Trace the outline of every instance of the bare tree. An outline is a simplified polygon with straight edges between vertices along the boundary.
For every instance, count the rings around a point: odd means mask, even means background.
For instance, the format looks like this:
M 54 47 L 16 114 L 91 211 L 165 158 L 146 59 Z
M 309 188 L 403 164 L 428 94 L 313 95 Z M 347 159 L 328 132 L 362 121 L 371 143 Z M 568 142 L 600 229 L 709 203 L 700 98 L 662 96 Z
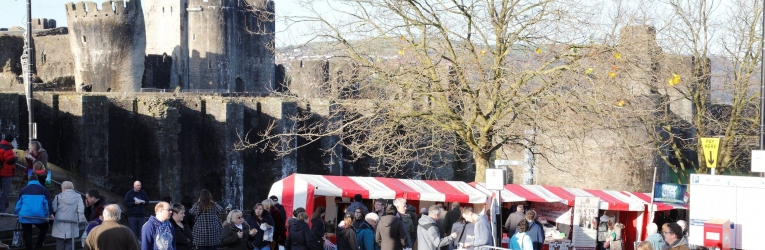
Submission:
M 541 115 L 539 105 L 559 102 L 563 94 L 560 87 L 580 71 L 579 61 L 601 51 L 593 48 L 590 32 L 585 29 L 594 16 L 586 2 L 541 0 L 479 0 L 379 1 L 353 0 L 322 3 L 304 2 L 313 14 L 299 20 L 312 23 L 313 41 L 327 45 L 323 48 L 338 59 L 352 61 L 357 70 L 351 88 L 358 93 L 352 98 L 328 95 L 337 106 L 336 119 L 328 118 L 321 124 L 307 124 L 294 130 L 294 135 L 314 141 L 323 136 L 340 136 L 337 145 L 350 149 L 357 159 L 368 157 L 374 159 L 377 171 L 387 175 L 410 171 L 413 163 L 419 167 L 415 171 L 422 174 L 430 173 L 428 169 L 443 167 L 445 161 L 471 159 L 475 162 L 475 181 L 484 181 L 484 173 L 496 151 L 506 145 L 528 146 L 524 131 L 534 126 L 535 119 L 556 119 L 552 114 Z M 331 11 L 323 12 L 313 6 L 330 6 Z M 265 141 L 273 139 L 267 132 L 262 134 Z M 308 115 L 297 119 L 308 120 Z

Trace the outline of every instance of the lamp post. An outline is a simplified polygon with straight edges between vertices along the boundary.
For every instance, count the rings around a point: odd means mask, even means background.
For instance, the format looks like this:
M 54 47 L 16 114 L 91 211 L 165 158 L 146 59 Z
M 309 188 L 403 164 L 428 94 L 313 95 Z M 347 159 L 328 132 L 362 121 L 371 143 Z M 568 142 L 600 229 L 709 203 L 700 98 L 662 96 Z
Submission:
M 759 150 L 765 150 L 765 59 L 762 58 L 765 56 L 765 1 L 763 1 L 763 8 L 761 13 L 762 23 L 763 26 L 761 28 L 762 32 L 761 39 L 761 62 L 760 97 L 760 125 Z M 761 172 L 759 177 L 765 177 L 765 173 Z
M 36 126 L 34 122 L 33 94 L 32 89 L 33 62 L 34 52 L 32 36 L 31 9 L 31 0 L 26 0 L 27 20 L 27 24 L 25 36 L 24 51 L 21 57 L 21 59 L 23 66 L 23 79 L 25 86 L 26 97 L 28 110 L 28 127 L 29 125 L 28 143 L 32 141 L 36 138 Z

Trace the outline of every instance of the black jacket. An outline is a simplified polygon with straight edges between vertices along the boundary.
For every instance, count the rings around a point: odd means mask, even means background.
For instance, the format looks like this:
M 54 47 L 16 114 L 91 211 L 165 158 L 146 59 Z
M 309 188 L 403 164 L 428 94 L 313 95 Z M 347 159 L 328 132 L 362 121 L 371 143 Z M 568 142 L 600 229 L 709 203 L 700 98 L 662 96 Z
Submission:
M 337 250 L 358 250 L 357 237 L 355 228 L 351 225 L 347 225 L 345 228 L 341 228 L 337 229 Z
M 250 236 L 249 234 L 250 228 L 247 223 L 243 223 L 241 230 L 233 224 L 227 223 L 222 224 L 221 239 L 221 245 L 227 250 L 249 250 L 246 241 L 248 241 Z M 239 231 L 243 232 L 243 236 L 240 239 L 237 235 Z
M 286 240 L 285 245 L 285 250 L 308 250 L 307 244 L 314 239 L 312 232 L 309 227 L 309 225 L 304 221 L 298 220 L 290 226 L 289 233 Z
M 460 208 L 454 208 L 446 213 L 446 215 L 444 219 L 444 227 L 441 232 L 444 232 L 444 234 L 448 234 L 452 231 L 452 227 L 455 222 L 461 217 L 461 212 Z
M 325 224 L 321 218 L 322 217 L 320 217 L 311 220 L 312 225 L 311 230 L 313 235 L 313 239 L 318 240 L 323 238 L 325 234 Z
M 85 208 L 84 210 L 84 214 L 86 218 L 88 221 L 92 221 L 96 218 L 94 212 L 97 207 L 101 206 L 105 206 L 110 205 L 104 196 L 100 196 L 97 202 L 93 205 Z
M 174 227 L 174 239 L 176 243 L 176 250 L 191 250 L 193 246 L 193 238 L 192 234 L 191 227 L 184 222 L 179 223 L 170 218 Z M 185 226 L 182 228 L 178 225 L 182 223 Z
M 249 215 L 245 220 L 251 227 L 258 230 L 251 240 L 251 241 L 255 247 L 260 248 L 265 246 L 270 245 L 271 241 L 263 241 L 265 231 L 260 228 L 261 224 L 266 223 L 274 229 L 274 221 L 271 217 L 270 214 L 264 211 L 262 215 L 264 218 L 259 220 L 255 215 Z

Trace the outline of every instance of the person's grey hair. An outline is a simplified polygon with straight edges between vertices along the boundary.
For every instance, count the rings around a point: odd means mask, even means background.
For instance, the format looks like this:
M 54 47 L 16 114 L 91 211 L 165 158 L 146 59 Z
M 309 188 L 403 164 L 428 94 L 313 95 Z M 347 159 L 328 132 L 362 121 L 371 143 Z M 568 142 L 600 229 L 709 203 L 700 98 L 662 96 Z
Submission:
M 115 204 L 110 204 L 112 205 L 107 205 L 104 209 L 102 215 L 104 217 L 104 221 L 108 220 L 112 220 L 119 221 L 121 218 L 121 210 L 119 206 Z
M 646 228 L 647 233 L 650 234 L 656 233 L 658 232 L 658 228 L 657 224 L 653 223 L 649 223 Z
M 393 205 L 398 208 L 400 208 L 402 206 L 406 205 L 406 199 L 402 198 L 398 198 L 393 201 Z
M 63 190 L 74 189 L 74 186 L 72 182 L 68 181 L 65 181 L 61 183 L 61 187 Z
M 36 148 L 34 149 L 41 150 L 42 148 L 42 146 L 40 142 L 38 141 L 32 141 L 28 144 L 31 145 Z
M 436 215 L 440 212 L 440 208 L 442 208 L 438 205 L 433 205 L 429 207 L 428 211 L 429 215 L 431 215 L 436 214 Z
M 233 225 L 236 225 L 235 220 L 237 216 L 242 216 L 242 211 L 237 209 L 232 209 L 227 216 L 226 223 Z
M 684 232 L 686 229 L 687 224 L 686 221 L 682 220 L 678 220 L 676 223 L 681 227 Z
M 379 215 L 375 213 L 369 213 L 365 216 L 365 220 L 369 222 L 371 219 L 371 221 L 375 221 L 375 222 L 379 221 Z

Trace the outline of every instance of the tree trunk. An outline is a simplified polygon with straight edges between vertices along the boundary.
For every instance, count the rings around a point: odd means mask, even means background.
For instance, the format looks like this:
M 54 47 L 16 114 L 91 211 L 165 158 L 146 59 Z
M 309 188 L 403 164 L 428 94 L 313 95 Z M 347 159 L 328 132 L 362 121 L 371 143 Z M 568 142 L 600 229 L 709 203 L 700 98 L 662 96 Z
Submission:
M 473 155 L 475 162 L 475 180 L 473 181 L 483 183 L 485 182 L 485 170 L 490 167 L 489 161 L 490 159 L 490 154 L 478 151 L 480 152 L 473 151 Z

